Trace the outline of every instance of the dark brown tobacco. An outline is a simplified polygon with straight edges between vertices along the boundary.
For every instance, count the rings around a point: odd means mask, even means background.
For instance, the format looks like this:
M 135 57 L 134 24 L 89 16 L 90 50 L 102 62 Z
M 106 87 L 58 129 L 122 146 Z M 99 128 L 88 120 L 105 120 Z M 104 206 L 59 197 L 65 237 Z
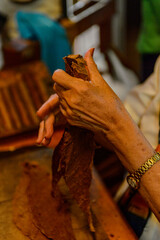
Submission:
M 28 173 L 30 178 L 30 183 L 27 192 L 29 201 L 29 205 L 34 218 L 34 223 L 42 233 L 50 239 L 57 240 L 76 240 L 73 233 L 70 215 L 68 208 L 64 201 L 60 191 L 57 191 L 57 195 L 53 198 L 51 194 L 52 188 L 50 174 L 43 169 L 38 166 L 34 165 L 30 165 Z
M 29 185 L 30 179 L 28 174 L 24 173 L 19 184 L 16 189 L 13 202 L 13 221 L 19 230 L 27 237 L 32 240 L 38 239 L 39 240 L 47 240 L 48 238 L 44 236 L 41 232 L 35 225 L 33 221 L 33 216 L 28 202 L 27 189 Z
M 48 239 L 53 240 L 75 240 L 74 234 L 72 228 L 70 213 L 69 214 L 68 208 L 64 201 L 60 191 L 57 191 L 57 195 L 53 198 L 51 194 L 52 187 L 51 182 L 51 177 L 47 170 L 41 167 L 35 163 L 26 163 L 24 167 L 24 174 L 21 180 L 21 182 L 16 191 L 14 202 L 14 221 L 17 227 L 21 230 L 24 235 L 28 237 L 32 240 L 44 240 Z
M 53 155 L 52 166 L 53 181 L 52 179 L 53 187 L 53 194 L 56 195 L 57 184 L 61 177 L 63 176 L 69 189 L 72 196 L 77 202 L 79 206 L 86 214 L 88 218 L 90 229 L 92 231 L 94 231 L 91 214 L 90 207 L 90 186 L 92 177 L 91 173 L 93 160 L 94 150 L 95 147 L 93 137 L 93 133 L 87 130 L 80 128 L 66 125 L 65 131 L 63 136 L 59 144 L 56 148 Z M 89 81 L 89 77 L 88 72 L 86 67 L 86 63 L 82 56 L 78 55 L 70 55 L 64 58 L 66 66 L 66 72 L 74 77 L 80 78 L 86 81 Z

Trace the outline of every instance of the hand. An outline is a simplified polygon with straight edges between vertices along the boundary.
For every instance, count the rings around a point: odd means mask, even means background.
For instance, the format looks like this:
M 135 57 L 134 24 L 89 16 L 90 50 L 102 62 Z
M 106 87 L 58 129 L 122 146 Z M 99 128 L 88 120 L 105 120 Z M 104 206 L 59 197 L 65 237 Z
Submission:
M 49 144 L 52 136 L 54 132 L 54 126 L 56 113 L 57 115 L 59 111 L 58 104 L 59 106 L 59 98 L 56 93 L 55 95 L 51 95 L 49 99 L 45 102 L 37 112 L 38 117 L 42 119 L 42 120 L 40 123 L 38 135 L 37 142 L 37 144 L 41 144 L 46 146 L 47 145 Z
M 87 64 L 90 77 L 90 82 L 85 81 L 79 78 L 72 77 L 62 70 L 56 70 L 53 75 L 54 85 L 54 91 L 58 94 L 59 98 L 59 106 L 62 113 L 65 117 L 69 124 L 85 128 L 91 130 L 96 133 L 103 131 L 109 131 L 115 126 L 118 121 L 118 112 L 120 112 L 123 107 L 123 105 L 120 100 L 105 81 L 100 74 L 94 61 L 92 57 L 93 49 L 91 49 L 86 53 L 85 58 Z
M 92 58 L 93 48 L 86 53 L 85 58 L 87 64 L 90 77 L 90 82 L 83 81 L 82 79 L 75 78 L 70 76 L 62 70 L 55 71 L 53 75 L 53 79 L 55 82 L 54 88 L 57 94 L 42 106 L 38 112 L 38 116 L 42 116 L 43 122 L 48 113 L 49 115 L 44 124 L 41 124 L 38 141 L 46 145 L 44 137 L 51 137 L 50 133 L 54 131 L 53 126 L 56 117 L 50 117 L 50 112 L 56 107 L 59 100 L 59 106 L 62 113 L 70 124 L 91 130 L 96 133 L 101 133 L 111 143 L 116 154 L 126 169 L 131 173 L 138 169 L 147 159 L 154 155 L 155 151 L 138 128 L 124 107 L 120 100 L 104 80 L 98 71 L 98 70 Z M 142 178 L 139 191 L 147 202 L 152 210 L 160 221 L 160 190 L 159 192 L 160 184 L 160 164 L 156 163 Z M 50 126 L 50 132 L 46 131 L 48 126 Z

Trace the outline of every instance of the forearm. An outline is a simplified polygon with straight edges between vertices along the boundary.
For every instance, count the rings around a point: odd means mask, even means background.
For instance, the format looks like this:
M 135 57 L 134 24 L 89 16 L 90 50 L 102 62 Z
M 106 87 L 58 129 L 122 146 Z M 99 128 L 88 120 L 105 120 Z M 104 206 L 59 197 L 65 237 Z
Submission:
M 124 111 L 123 116 L 119 116 L 119 121 L 117 125 L 114 129 L 113 127 L 111 132 L 106 132 L 106 135 L 112 144 L 114 150 L 117 155 L 122 163 L 129 172 L 133 172 L 139 168 L 143 163 L 147 161 L 148 158 L 152 157 L 155 153 L 155 151 L 149 143 L 136 125 L 131 118 L 128 113 Z M 142 176 L 140 184 L 140 188 L 139 190 L 141 194 L 148 203 L 160 222 L 160 190 L 159 192 L 160 186 L 160 162 L 158 162 L 153 166 Z
M 115 152 L 125 167 L 129 172 L 133 172 L 139 168 L 147 159 L 154 155 L 155 151 L 132 119 L 126 110 L 125 110 L 120 113 L 122 115 L 118 117 L 118 122 L 116 126 L 112 127 L 111 131 L 106 133 L 106 135 L 108 139 L 111 143 Z

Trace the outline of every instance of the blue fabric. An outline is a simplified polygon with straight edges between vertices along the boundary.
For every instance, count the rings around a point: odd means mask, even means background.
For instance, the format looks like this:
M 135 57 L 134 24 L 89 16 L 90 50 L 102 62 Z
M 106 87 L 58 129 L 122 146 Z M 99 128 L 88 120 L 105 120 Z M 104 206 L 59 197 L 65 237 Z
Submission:
M 62 58 L 67 55 L 71 53 L 71 49 L 67 36 L 65 29 L 57 22 L 51 19 L 45 15 L 38 13 L 21 12 L 17 12 L 16 17 L 19 31 L 22 38 L 27 39 L 33 40 L 37 40 L 40 42 L 41 48 L 41 58 L 48 67 L 51 73 L 58 68 L 65 69 L 65 65 L 63 60 Z

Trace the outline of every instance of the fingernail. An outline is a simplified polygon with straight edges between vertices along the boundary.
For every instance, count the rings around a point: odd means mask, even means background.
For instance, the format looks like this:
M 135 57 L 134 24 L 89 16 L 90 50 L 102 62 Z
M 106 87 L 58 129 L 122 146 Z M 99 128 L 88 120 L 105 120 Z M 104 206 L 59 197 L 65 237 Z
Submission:
M 42 147 L 43 145 L 40 143 L 36 143 L 34 144 L 38 147 Z

